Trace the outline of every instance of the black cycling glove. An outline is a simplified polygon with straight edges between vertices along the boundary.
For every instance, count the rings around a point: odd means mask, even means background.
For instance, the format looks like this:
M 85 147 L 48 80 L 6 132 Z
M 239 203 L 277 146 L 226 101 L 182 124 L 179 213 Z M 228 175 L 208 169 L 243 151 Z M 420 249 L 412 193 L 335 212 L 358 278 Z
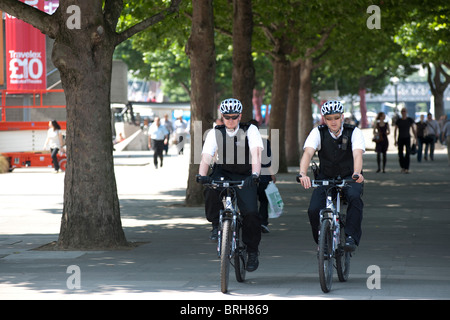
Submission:
M 250 187 L 257 186 L 257 185 L 259 182 L 259 175 L 255 174 L 250 175 L 252 176 L 247 177 L 244 181 L 244 187 Z
M 196 181 L 197 183 L 206 184 L 211 182 L 212 181 L 211 177 L 207 176 L 203 176 L 199 174 L 197 174 L 196 177 Z

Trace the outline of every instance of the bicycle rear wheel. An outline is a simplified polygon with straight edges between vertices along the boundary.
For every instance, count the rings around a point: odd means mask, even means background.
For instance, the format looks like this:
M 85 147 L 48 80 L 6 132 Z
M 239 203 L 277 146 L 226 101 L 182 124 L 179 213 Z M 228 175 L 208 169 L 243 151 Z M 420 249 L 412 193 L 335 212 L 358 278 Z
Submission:
M 347 281 L 349 276 L 350 266 L 351 253 L 349 252 L 344 251 L 344 250 L 341 246 L 336 254 L 336 266 L 339 282 L 343 282 Z
M 336 266 L 339 282 L 343 282 L 347 281 L 349 276 L 350 266 L 351 253 L 344 251 L 345 235 L 345 230 L 344 228 L 346 215 L 342 213 L 341 217 L 340 234 L 340 243 L 337 250 L 336 255 Z
M 244 282 L 245 280 L 246 273 L 247 255 L 246 247 L 242 240 L 242 225 L 238 222 L 237 221 L 236 232 L 236 251 L 234 255 L 234 264 L 236 279 L 239 282 Z
M 333 271 L 332 236 L 333 238 L 332 232 L 330 228 L 331 224 L 330 220 L 326 219 L 322 221 L 319 237 L 319 255 L 318 259 L 319 267 L 319 277 L 321 288 L 324 293 L 328 293 L 331 289 L 332 283 Z
M 229 275 L 230 261 L 231 239 L 231 220 L 224 220 L 222 224 L 221 241 L 221 246 L 220 269 L 220 274 L 221 292 L 225 294 L 228 290 Z

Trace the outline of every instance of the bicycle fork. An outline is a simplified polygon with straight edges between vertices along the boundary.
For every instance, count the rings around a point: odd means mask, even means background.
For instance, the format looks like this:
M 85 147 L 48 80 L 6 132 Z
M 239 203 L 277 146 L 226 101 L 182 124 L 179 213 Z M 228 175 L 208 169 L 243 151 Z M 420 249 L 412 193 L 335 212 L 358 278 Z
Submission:
M 223 201 L 225 209 L 221 210 L 219 220 L 219 227 L 218 238 L 217 249 L 218 257 L 221 258 L 221 249 L 223 225 L 224 220 L 231 220 L 232 236 L 231 243 L 230 258 L 232 257 L 235 251 L 236 247 L 236 222 L 237 224 L 236 218 L 237 214 L 233 214 L 233 207 L 231 197 L 227 196 Z
M 340 227 L 339 216 L 340 204 L 338 199 L 336 203 L 337 208 L 336 208 L 332 199 L 332 196 L 327 196 L 326 203 L 326 209 L 320 211 L 320 220 L 321 224 L 324 219 L 328 219 L 332 221 L 330 224 L 331 231 L 333 232 L 332 251 L 331 251 L 333 256 L 337 249 L 340 242 Z M 339 199 L 339 192 L 336 198 Z M 320 235 L 320 227 L 319 229 L 319 237 Z

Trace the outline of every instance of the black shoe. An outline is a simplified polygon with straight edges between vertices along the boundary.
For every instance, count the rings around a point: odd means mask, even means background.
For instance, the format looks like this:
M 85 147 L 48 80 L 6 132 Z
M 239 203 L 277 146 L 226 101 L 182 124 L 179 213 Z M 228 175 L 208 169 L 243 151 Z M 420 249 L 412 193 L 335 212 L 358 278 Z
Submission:
M 213 228 L 211 232 L 210 240 L 214 242 L 217 242 L 218 240 L 218 226 L 213 226 Z
M 270 233 L 270 231 L 268 227 L 269 226 L 263 225 L 261 225 L 261 232 L 264 233 Z
M 257 269 L 259 265 L 258 256 L 258 252 L 249 252 L 248 255 L 247 266 L 246 270 L 249 272 L 253 272 L 253 271 L 257 270 Z
M 357 246 L 355 241 L 351 236 L 347 236 L 345 242 L 344 250 L 347 252 L 353 252 L 355 251 Z

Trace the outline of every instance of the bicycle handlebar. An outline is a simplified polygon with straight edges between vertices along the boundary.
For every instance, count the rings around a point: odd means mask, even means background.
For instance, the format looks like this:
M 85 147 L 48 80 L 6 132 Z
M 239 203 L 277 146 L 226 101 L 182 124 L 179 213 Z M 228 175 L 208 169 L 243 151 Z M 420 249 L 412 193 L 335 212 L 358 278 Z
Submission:
M 359 177 L 358 175 L 354 175 L 352 179 L 329 179 L 315 180 L 311 180 L 311 186 L 313 187 L 328 186 L 343 187 L 347 184 L 352 183 L 356 183 L 356 181 Z
M 235 181 L 227 180 L 213 180 L 209 183 L 205 183 L 204 186 L 212 187 L 214 188 L 221 187 L 226 188 L 231 187 L 235 187 L 242 188 L 244 185 L 244 180 Z

